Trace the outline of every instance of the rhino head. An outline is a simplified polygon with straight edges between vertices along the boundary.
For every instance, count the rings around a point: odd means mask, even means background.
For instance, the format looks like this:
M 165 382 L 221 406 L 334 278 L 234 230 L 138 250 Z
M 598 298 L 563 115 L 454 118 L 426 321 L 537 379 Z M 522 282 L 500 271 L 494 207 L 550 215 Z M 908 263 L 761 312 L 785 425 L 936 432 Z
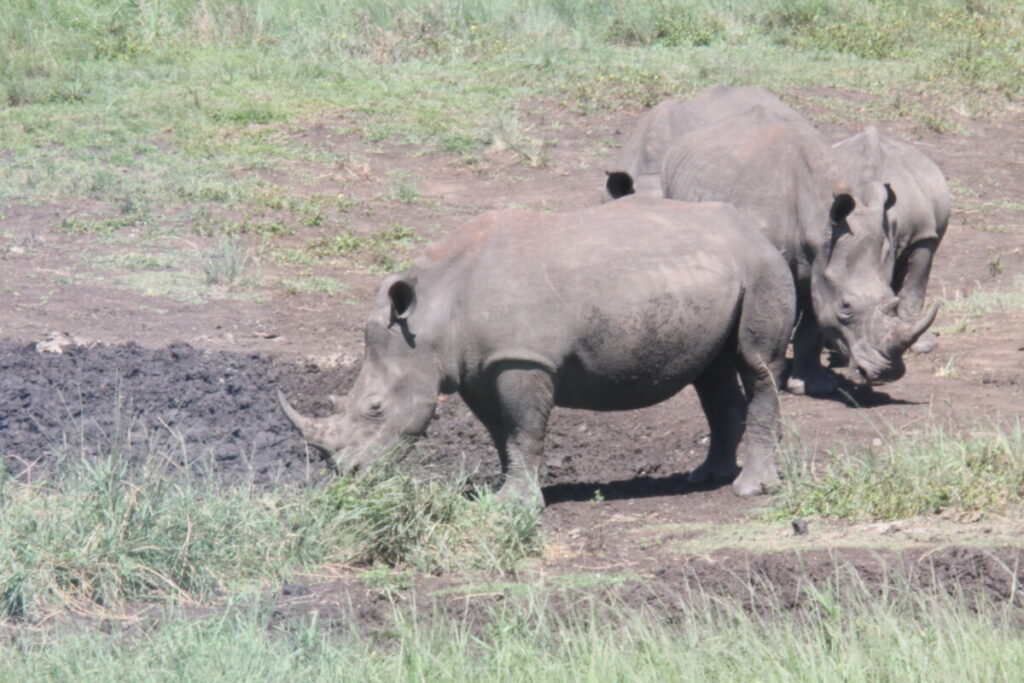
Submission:
M 417 332 L 417 304 L 415 279 L 394 275 L 388 277 L 381 286 L 365 329 L 365 354 L 361 369 L 350 394 L 334 401 L 336 413 L 324 418 L 302 416 L 279 391 L 278 397 L 284 412 L 308 442 L 326 452 L 335 468 L 343 473 L 367 466 L 388 450 L 423 434 L 434 414 L 441 388 L 442 376 L 436 348 Z
M 891 287 L 895 259 L 894 246 L 887 215 L 898 200 L 888 184 L 875 183 L 865 186 L 860 204 L 849 194 L 836 194 L 829 212 L 830 236 L 822 258 L 816 258 L 813 266 L 811 293 L 815 315 L 822 331 L 849 360 L 854 379 L 866 382 L 884 382 L 899 379 L 906 371 L 901 355 L 933 324 L 938 308 L 937 303 L 915 320 L 904 320 L 898 314 L 900 300 Z

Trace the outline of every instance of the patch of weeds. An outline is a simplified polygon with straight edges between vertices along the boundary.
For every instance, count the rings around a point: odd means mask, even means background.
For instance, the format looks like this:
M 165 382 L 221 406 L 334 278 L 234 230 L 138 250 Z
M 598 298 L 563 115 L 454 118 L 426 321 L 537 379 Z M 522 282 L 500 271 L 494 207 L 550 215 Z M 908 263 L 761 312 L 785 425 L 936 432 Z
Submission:
M 369 569 L 360 575 L 360 579 L 368 589 L 379 591 L 388 595 L 398 591 L 408 590 L 412 584 L 412 575 L 407 571 L 401 571 L 385 566 Z
M 1024 277 L 1018 277 L 1015 283 L 1010 288 L 991 290 L 979 289 L 965 295 L 959 292 L 951 299 L 942 300 L 942 310 L 952 315 L 968 319 L 973 319 L 989 314 L 1024 308 Z M 1001 270 L 1001 264 L 996 260 L 997 265 Z M 992 262 L 988 267 L 993 268 Z
M 420 197 L 419 189 L 417 189 L 413 175 L 406 172 L 398 171 L 391 174 L 393 178 L 393 183 L 391 188 L 388 193 L 388 197 L 392 200 L 407 204 L 416 202 Z
M 335 296 L 344 292 L 348 289 L 348 286 L 341 282 L 331 278 L 321 277 L 300 277 L 300 278 L 281 280 L 280 285 L 285 292 L 293 295 L 303 293 L 308 293 L 317 292 L 324 293 L 330 296 Z
M 540 553 L 539 509 L 517 502 L 501 503 L 489 492 L 472 501 L 464 495 L 466 479 L 448 480 L 435 478 L 417 479 L 402 471 L 400 456 L 392 452 L 356 476 L 345 476 L 333 483 L 323 497 L 322 504 L 333 511 L 351 562 L 430 572 L 438 569 L 480 569 L 510 572 L 524 559 Z
M 969 513 L 1004 509 L 1024 503 L 1024 426 L 1019 422 L 1008 429 L 984 428 L 953 430 L 932 427 L 916 433 L 894 432 L 888 435 L 886 444 L 878 448 L 856 447 L 831 453 L 830 464 L 823 472 L 813 472 L 805 456 L 784 452 L 780 465 L 784 476 L 780 491 L 772 500 L 769 515 L 781 519 L 806 516 L 834 518 L 891 520 L 942 512 Z
M 524 125 L 516 115 L 511 114 L 495 118 L 488 130 L 488 144 L 493 151 L 500 152 L 508 149 L 517 153 L 530 167 L 539 168 L 547 166 L 549 162 L 547 151 L 548 143 L 541 138 L 531 135 L 532 126 Z
M 294 234 L 294 230 L 285 224 L 283 220 L 279 219 L 272 220 L 264 219 L 248 219 L 247 219 L 229 226 L 223 232 L 228 235 L 251 235 L 272 236 L 289 235 Z
M 131 213 L 111 217 L 90 219 L 75 216 L 64 219 L 58 227 L 59 231 L 71 234 L 111 235 L 125 228 L 146 226 L 151 218 L 147 213 Z
M 95 267 L 106 269 L 121 269 L 135 271 L 162 270 L 175 269 L 178 265 L 178 258 L 172 254 L 147 253 L 143 252 L 126 252 L 105 256 L 95 261 Z
M 335 235 L 324 238 L 310 245 L 311 251 L 321 258 L 332 258 L 336 257 L 353 258 L 361 255 L 368 271 L 374 273 L 385 273 L 397 271 L 407 266 L 407 261 L 400 256 L 411 248 L 417 238 L 411 229 L 398 223 L 393 223 L 387 227 L 368 234 L 360 234 L 348 228 Z
M 958 377 L 959 373 L 955 366 L 956 354 L 950 356 L 946 362 L 935 371 L 934 376 L 940 378 L 953 378 Z
M 318 259 L 316 255 L 311 253 L 308 249 L 300 248 L 280 248 L 266 251 L 275 262 L 282 264 L 303 265 L 312 265 L 316 263 Z
M 227 287 L 240 283 L 250 261 L 250 257 L 239 245 L 235 239 L 223 238 L 217 247 L 202 252 L 200 256 L 200 263 L 206 284 Z

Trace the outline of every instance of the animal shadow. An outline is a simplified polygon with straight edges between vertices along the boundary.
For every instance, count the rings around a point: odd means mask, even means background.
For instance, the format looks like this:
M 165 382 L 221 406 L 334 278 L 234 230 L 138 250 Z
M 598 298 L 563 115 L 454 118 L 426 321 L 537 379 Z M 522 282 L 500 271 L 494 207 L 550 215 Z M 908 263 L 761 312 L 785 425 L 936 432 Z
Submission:
M 626 480 L 619 480 L 603 483 L 581 482 L 554 484 L 543 487 L 543 493 L 546 505 L 550 505 L 567 502 L 581 502 L 599 499 L 609 500 L 632 499 L 673 495 L 683 495 L 696 492 L 713 490 L 730 484 L 726 483 L 703 484 L 697 485 L 688 481 L 689 471 L 660 477 L 641 476 Z

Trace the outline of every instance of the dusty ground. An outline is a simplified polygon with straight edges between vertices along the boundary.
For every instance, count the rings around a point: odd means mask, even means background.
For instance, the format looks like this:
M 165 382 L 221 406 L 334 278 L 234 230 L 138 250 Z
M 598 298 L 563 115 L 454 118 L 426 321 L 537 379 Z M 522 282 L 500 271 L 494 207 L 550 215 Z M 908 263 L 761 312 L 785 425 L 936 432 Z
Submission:
M 145 295 L 88 266 L 103 256 L 134 248 L 135 235 L 107 241 L 57 230 L 73 206 L 3 206 L 0 286 L 0 453 L 8 470 L 26 477 L 46 476 L 48 448 L 66 438 L 86 452 L 97 435 L 114 434 L 113 405 L 133 420 L 135 437 L 124 443 L 141 454 L 146 439 L 184 435 L 194 454 L 209 453 L 224 476 L 265 486 L 304 482 L 322 470 L 277 409 L 273 391 L 283 388 L 302 409 L 324 411 L 326 394 L 346 391 L 361 351 L 361 324 L 379 278 L 357 270 L 322 272 L 348 285 L 343 297 L 317 293 L 288 294 L 279 287 L 264 286 L 253 296 L 229 296 L 197 303 Z M 751 513 L 762 501 L 736 499 L 727 488 L 693 491 L 682 475 L 702 460 L 707 430 L 691 389 L 670 401 L 645 411 L 614 414 L 555 411 L 547 439 L 545 554 L 522 575 L 535 581 L 574 572 L 635 574 L 648 587 L 624 592 L 629 601 L 672 592 L 694 578 L 727 592 L 735 576 L 767 580 L 785 593 L 803 580 L 830 576 L 837 558 L 867 577 L 884 575 L 883 566 L 902 567 L 918 582 L 951 577 L 990 592 L 1008 591 L 1010 575 L 1019 576 L 1023 520 L 993 517 L 968 523 L 936 518 L 881 525 L 812 524 L 809 535 L 794 537 L 788 525 L 767 524 Z M 343 192 L 361 207 L 343 220 L 361 231 L 400 221 L 426 238 L 448 231 L 465 217 L 487 209 L 517 205 L 557 211 L 595 203 L 604 173 L 636 112 L 586 117 L 541 106 L 534 128 L 549 142 L 547 166 L 532 169 L 509 151 L 492 151 L 475 163 L 406 147 L 364 145 L 333 133 L 337 120 L 312 121 L 303 135 L 345 159 L 361 158 L 324 175 L 311 192 Z M 931 420 L 958 425 L 1011 421 L 1024 415 L 1024 310 L 974 318 L 964 326 L 940 313 L 941 345 L 930 355 L 910 357 L 905 379 L 843 400 L 783 396 L 790 443 L 821 459 L 836 442 L 868 443 L 889 429 L 914 430 Z M 916 142 L 940 164 L 954 191 L 954 215 L 933 271 L 930 292 L 936 296 L 1010 287 L 1024 270 L 1024 207 L 1017 194 L 1024 183 L 1024 123 L 1020 112 L 1009 111 L 988 121 L 957 120 L 957 129 L 935 133 L 907 121 L 881 122 L 882 131 Z M 467 467 L 485 481 L 497 475 L 497 463 L 485 434 L 456 396 L 446 400 L 423 445 L 428 463 L 443 468 Z M 337 577 L 309 577 L 282 590 L 282 614 L 355 601 L 369 615 L 376 598 L 344 571 Z M 790 94 L 789 100 L 838 140 L 869 122 L 855 93 L 814 91 Z M 419 197 L 410 203 L 387 199 L 382 184 L 397 170 L 415 179 Z M 300 245 L 337 227 L 333 216 L 280 242 Z M 34 345 L 58 331 L 75 339 L 62 353 L 39 353 Z M 196 250 L 203 237 L 164 237 L 167 249 Z M 268 258 L 261 262 L 264 284 L 284 273 Z

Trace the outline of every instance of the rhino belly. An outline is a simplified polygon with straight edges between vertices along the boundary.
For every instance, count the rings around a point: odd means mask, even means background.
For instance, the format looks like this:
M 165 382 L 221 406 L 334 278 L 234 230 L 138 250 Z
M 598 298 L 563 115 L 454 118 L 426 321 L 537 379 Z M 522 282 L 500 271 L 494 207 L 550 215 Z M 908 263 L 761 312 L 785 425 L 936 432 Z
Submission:
M 628 410 L 650 406 L 668 399 L 698 378 L 718 355 L 731 336 L 733 326 L 731 317 L 709 320 L 705 324 L 679 325 L 671 321 L 639 331 L 610 326 L 591 336 L 581 339 L 572 353 L 567 356 L 556 374 L 555 402 L 558 406 L 601 411 Z

